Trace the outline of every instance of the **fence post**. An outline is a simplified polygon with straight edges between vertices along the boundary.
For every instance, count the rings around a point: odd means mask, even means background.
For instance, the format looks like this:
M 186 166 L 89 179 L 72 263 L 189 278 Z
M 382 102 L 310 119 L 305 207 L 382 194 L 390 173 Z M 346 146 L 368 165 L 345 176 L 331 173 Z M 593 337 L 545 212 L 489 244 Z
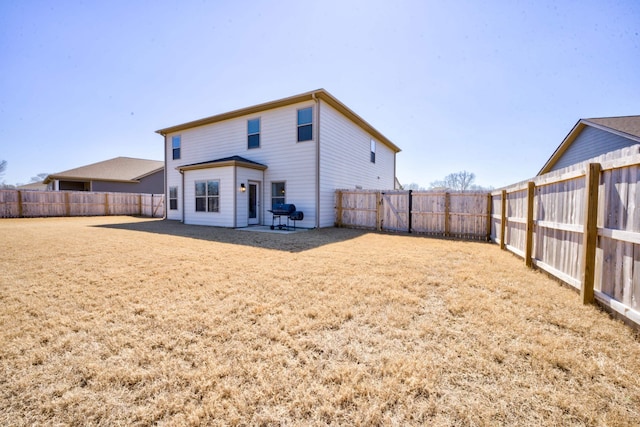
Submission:
M 500 249 L 505 250 L 506 248 L 506 243 L 505 239 L 507 220 L 507 194 L 506 190 L 502 190 L 501 195 L 501 220 L 500 243 Z
M 448 237 L 450 233 L 450 221 L 449 217 L 450 209 L 450 194 L 449 192 L 445 192 L 445 216 L 444 220 L 445 230 L 445 237 Z
M 105 216 L 108 216 L 109 214 L 109 193 L 105 193 Z
M 408 190 L 408 233 L 412 233 L 412 190 Z
M 528 182 L 527 187 L 527 214 L 526 233 L 525 256 L 525 263 L 527 267 L 532 267 L 533 263 L 532 262 L 533 238 L 534 220 L 533 216 L 534 212 L 535 184 L 534 182 Z
M 487 242 L 491 241 L 492 219 L 492 194 L 488 192 L 487 203 L 487 228 L 486 226 L 487 233 L 486 240 Z
M 22 192 L 19 190 L 17 190 L 18 208 L 18 217 L 21 218 L 23 217 L 23 209 Z
M 70 193 L 67 191 L 64 192 L 65 208 L 65 214 L 67 217 L 71 216 L 70 201 Z
M 382 215 L 381 211 L 383 208 L 382 198 L 382 194 L 379 190 L 377 193 L 376 191 L 376 228 L 377 232 L 382 230 Z
M 585 179 L 585 187 L 586 195 L 584 220 L 582 270 L 582 280 L 581 295 L 583 304 L 590 304 L 594 302 L 595 257 L 597 242 L 597 224 L 598 196 L 601 166 L 599 163 L 590 163 L 588 167 Z
M 142 202 L 142 194 L 139 194 L 138 197 L 138 204 L 139 216 L 141 216 L 143 215 Z M 152 207 L 153 209 L 153 194 L 151 194 L 152 200 L 151 208 Z
M 336 209 L 337 213 L 336 224 L 337 227 L 342 227 L 342 216 L 343 212 L 342 203 L 342 191 L 338 190 L 337 192 Z

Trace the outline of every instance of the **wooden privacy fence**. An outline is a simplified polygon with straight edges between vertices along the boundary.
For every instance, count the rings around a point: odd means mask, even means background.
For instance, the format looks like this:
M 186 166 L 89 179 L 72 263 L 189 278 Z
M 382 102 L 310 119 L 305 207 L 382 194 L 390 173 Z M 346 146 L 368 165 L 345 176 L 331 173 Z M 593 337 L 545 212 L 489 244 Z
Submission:
M 336 223 L 337 227 L 361 228 L 374 230 L 415 233 L 437 236 L 482 240 L 489 240 L 491 235 L 491 214 L 490 210 L 491 196 L 486 193 L 449 193 L 405 191 L 337 190 L 336 195 Z
M 117 193 L 56 191 L 10 190 L 0 190 L 0 218 L 45 217 L 80 216 L 136 215 L 152 217 L 164 217 L 164 194 Z
M 492 193 L 491 238 L 503 248 L 523 257 L 528 266 L 539 268 L 580 290 L 583 302 L 589 303 L 595 300 L 640 325 L 640 154 L 611 159 L 602 156 L 599 162 L 587 162 L 553 173 L 537 177 L 529 182 L 519 184 Z

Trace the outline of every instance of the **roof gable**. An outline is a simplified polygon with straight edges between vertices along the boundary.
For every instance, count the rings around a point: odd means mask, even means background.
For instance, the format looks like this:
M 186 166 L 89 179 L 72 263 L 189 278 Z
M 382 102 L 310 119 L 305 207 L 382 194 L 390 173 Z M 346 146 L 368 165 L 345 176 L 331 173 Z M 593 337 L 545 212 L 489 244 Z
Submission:
M 106 181 L 135 182 L 164 168 L 164 162 L 152 160 L 123 157 L 119 157 L 107 160 L 49 175 L 44 182 L 47 183 L 53 180 L 83 180 Z
M 220 114 L 189 122 L 157 130 L 156 132 L 164 136 L 168 134 L 200 126 L 202 126 L 264 111 L 294 104 L 306 101 L 320 99 L 326 102 L 345 116 L 397 153 L 402 150 L 362 118 L 323 88 L 290 97 L 268 102 Z
M 539 172 L 538 176 L 551 171 L 580 137 L 583 132 L 588 129 L 594 132 L 605 132 L 611 134 L 612 138 L 616 137 L 620 141 L 628 140 L 630 145 L 640 143 L 640 116 L 626 116 L 622 117 L 612 117 L 585 119 L 580 119 L 565 138 Z M 603 153 L 594 153 L 584 158 L 591 158 Z

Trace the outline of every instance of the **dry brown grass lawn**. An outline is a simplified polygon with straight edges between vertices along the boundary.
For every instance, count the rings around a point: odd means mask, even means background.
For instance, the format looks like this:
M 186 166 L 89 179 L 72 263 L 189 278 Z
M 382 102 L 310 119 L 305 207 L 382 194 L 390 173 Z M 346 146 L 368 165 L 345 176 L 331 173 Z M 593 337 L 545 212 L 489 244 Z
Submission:
M 0 220 L 0 425 L 9 425 L 373 425 L 640 425 L 640 345 L 632 330 L 593 307 L 580 305 L 578 294 L 525 267 L 523 261 L 493 245 L 331 229 L 284 235 L 190 226 L 158 220 L 112 217 L 92 218 Z

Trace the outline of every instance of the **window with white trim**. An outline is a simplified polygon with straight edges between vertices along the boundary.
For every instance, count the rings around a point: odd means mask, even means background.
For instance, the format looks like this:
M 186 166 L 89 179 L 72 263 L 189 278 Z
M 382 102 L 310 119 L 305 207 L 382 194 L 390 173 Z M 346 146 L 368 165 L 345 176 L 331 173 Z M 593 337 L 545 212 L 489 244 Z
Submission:
M 376 144 L 375 140 L 371 139 L 370 144 L 370 161 L 373 163 L 375 163 L 376 159 Z
M 247 136 L 248 146 L 247 144 L 248 149 L 259 148 L 260 146 L 260 117 L 255 119 L 251 119 L 247 121 Z
M 178 135 L 172 137 L 172 156 L 173 160 L 180 159 L 181 153 L 181 137 L 182 136 Z
M 172 186 L 174 187 L 169 187 L 169 209 L 172 210 L 177 210 L 178 208 L 178 187 L 176 186 Z
M 272 182 L 272 190 L 271 194 L 272 204 L 272 209 L 275 209 L 276 204 L 285 204 L 285 182 Z
M 299 142 L 311 140 L 313 139 L 312 125 L 313 119 L 313 107 L 309 107 L 303 109 L 297 110 L 297 141 Z
M 219 212 L 219 180 L 211 180 L 207 181 L 195 181 L 195 208 L 196 212 Z

